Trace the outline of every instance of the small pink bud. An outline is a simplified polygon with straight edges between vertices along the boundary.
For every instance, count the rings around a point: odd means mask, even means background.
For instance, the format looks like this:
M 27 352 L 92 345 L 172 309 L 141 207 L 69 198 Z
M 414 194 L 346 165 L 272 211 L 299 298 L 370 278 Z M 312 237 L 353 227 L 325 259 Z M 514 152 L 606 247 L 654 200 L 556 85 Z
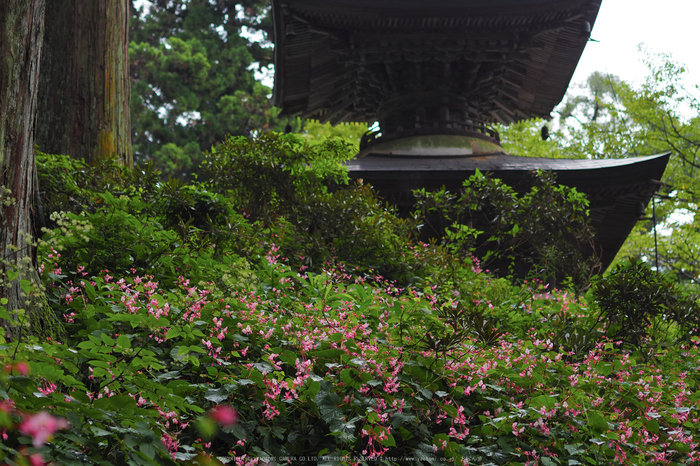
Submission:
M 15 368 L 22 376 L 26 376 L 28 375 L 30 370 L 29 366 L 27 362 L 22 361 L 15 364 Z
M 29 459 L 31 466 L 43 466 L 45 463 L 43 458 L 41 454 L 37 453 L 30 455 L 28 459 Z

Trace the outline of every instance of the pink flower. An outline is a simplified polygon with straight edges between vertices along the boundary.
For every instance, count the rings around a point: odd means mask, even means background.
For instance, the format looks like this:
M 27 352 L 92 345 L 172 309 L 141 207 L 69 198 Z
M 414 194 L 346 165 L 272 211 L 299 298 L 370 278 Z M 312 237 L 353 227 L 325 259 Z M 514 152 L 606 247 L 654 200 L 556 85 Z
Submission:
M 14 402 L 11 400 L 3 400 L 1 401 L 0 402 L 0 411 L 5 413 L 9 413 L 13 410 L 14 406 Z
M 29 366 L 27 362 L 22 361 L 15 364 L 15 368 L 19 373 L 19 374 L 23 376 L 27 376 L 29 372 Z
M 43 458 L 41 454 L 37 453 L 30 455 L 28 458 L 30 462 L 31 466 L 43 466 L 45 463 Z
M 38 413 L 27 418 L 20 426 L 20 431 L 25 434 L 30 435 L 33 439 L 33 445 L 38 448 L 44 444 L 57 430 L 68 428 L 68 423 L 65 419 L 54 417 L 44 411 Z
M 235 409 L 228 405 L 221 405 L 212 409 L 209 414 L 210 418 L 220 423 L 223 427 L 228 427 L 232 426 L 236 424 L 238 419 L 238 415 Z

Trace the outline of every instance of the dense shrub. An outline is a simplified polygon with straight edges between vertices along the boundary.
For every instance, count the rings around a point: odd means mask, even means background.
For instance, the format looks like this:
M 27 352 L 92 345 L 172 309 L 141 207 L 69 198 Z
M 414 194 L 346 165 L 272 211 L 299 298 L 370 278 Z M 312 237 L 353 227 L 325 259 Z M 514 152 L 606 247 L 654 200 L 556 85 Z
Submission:
M 0 355 L 13 363 L 0 374 L 0 394 L 14 403 L 2 405 L 0 421 L 6 430 L 0 453 L 6 462 L 37 454 L 58 464 L 210 464 L 216 459 L 229 464 L 311 464 L 446 464 L 649 464 L 663 460 L 673 464 L 692 464 L 698 460 L 695 413 L 700 406 L 700 397 L 691 387 L 697 382 L 698 339 L 683 348 L 685 357 L 669 372 L 660 374 L 656 365 L 645 365 L 610 343 L 599 343 L 571 364 L 568 350 L 558 350 L 551 338 L 559 326 L 589 314 L 584 304 L 565 294 L 547 292 L 544 286 L 516 288 L 492 279 L 475 265 L 459 270 L 460 287 L 450 289 L 449 282 L 407 290 L 347 277 L 342 270 L 302 276 L 277 261 L 275 249 L 270 249 L 249 279 L 225 290 L 212 281 L 194 284 L 184 278 L 167 288 L 147 276 L 103 274 L 93 277 L 57 272 L 53 256 L 45 265 L 46 282 L 56 310 L 64 316 L 70 337 L 65 343 L 28 341 L 0 345 Z M 52 438 L 39 439 L 24 423 L 43 409 L 60 418 L 53 423 Z M 227 417 L 223 405 L 236 408 Z
M 81 160 L 74 159 L 68 156 L 47 154 L 37 151 L 36 155 L 40 201 L 47 224 L 52 227 L 56 225 L 48 218 L 51 213 L 60 211 L 78 213 L 83 211 L 86 207 L 94 204 L 97 200 L 95 193 L 110 191 L 121 191 L 129 174 L 124 168 L 108 161 L 103 161 L 94 166 L 88 166 Z
M 649 348 L 658 345 L 668 345 L 671 338 L 674 345 L 678 341 L 687 341 L 700 333 L 700 309 L 695 299 L 680 292 L 678 285 L 667 277 L 653 270 L 643 261 L 631 259 L 617 266 L 609 273 L 595 282 L 592 292 L 600 311 L 599 320 L 605 324 L 605 333 L 608 338 L 630 345 Z
M 347 169 L 340 164 L 353 156 L 352 147 L 338 138 L 326 140 L 322 143 L 311 145 L 298 135 L 290 134 L 265 133 L 256 138 L 230 137 L 205 155 L 203 168 L 210 179 L 213 189 L 232 198 L 236 204 L 254 218 L 269 222 L 276 216 L 283 215 L 293 223 L 297 222 L 298 209 L 305 204 L 310 196 L 326 192 L 329 182 L 347 183 Z
M 481 464 L 485 465 L 628 464 L 697 464 L 700 460 L 699 338 L 694 333 L 693 307 L 661 278 L 638 264 L 614 271 L 589 293 L 590 303 L 574 293 L 554 290 L 541 279 L 514 284 L 483 271 L 484 264 L 455 248 L 412 242 L 408 238 L 413 226 L 396 218 L 365 185 L 332 192 L 319 188 L 300 196 L 315 180 L 256 209 L 256 219 L 238 212 L 244 195 L 215 184 L 154 183 L 146 170 L 111 191 L 101 192 L 67 179 L 63 185 L 82 189 L 63 206 L 82 198 L 81 208 L 58 213 L 39 250 L 44 290 L 52 309 L 64 320 L 68 333 L 65 341 L 7 340 L 0 334 L 0 463 L 81 465 L 256 464 Z M 641 352 L 618 332 L 637 311 L 646 334 L 631 332 L 638 343 L 668 332 L 663 344 L 644 345 Z M 381 266 L 405 280 L 406 287 L 379 274 Z M 10 311 L 0 305 L 0 319 L 9 317 Z M 310 256 L 322 264 L 303 264 Z
M 291 265 L 318 272 L 327 264 L 339 261 L 345 263 L 347 272 L 359 275 L 368 273 L 377 274 L 403 285 L 413 282 L 421 276 L 420 270 L 425 269 L 425 258 L 417 257 L 412 250 L 411 238 L 417 231 L 418 222 L 412 219 L 399 219 L 392 208 L 383 204 L 372 189 L 364 185 L 347 186 L 347 169 L 340 164 L 352 154 L 349 146 L 337 138 L 313 145 L 294 135 L 265 134 L 256 139 L 230 138 L 205 156 L 204 166 L 208 172 L 213 190 L 228 196 L 237 207 L 270 231 L 270 239 L 279 250 L 279 254 Z M 331 183 L 336 189 L 328 190 Z
M 416 191 L 417 216 L 427 219 L 423 235 L 440 237 L 453 254 L 464 256 L 473 254 L 480 258 L 484 267 L 504 276 L 510 276 L 520 280 L 527 278 L 540 278 L 552 284 L 572 284 L 579 289 L 585 289 L 593 276 L 601 269 L 593 244 L 594 233 L 588 217 L 588 199 L 574 189 L 556 183 L 551 173 L 533 173 L 522 195 L 500 181 L 478 172 L 465 181 L 461 193 L 449 193 L 443 189 L 436 192 Z

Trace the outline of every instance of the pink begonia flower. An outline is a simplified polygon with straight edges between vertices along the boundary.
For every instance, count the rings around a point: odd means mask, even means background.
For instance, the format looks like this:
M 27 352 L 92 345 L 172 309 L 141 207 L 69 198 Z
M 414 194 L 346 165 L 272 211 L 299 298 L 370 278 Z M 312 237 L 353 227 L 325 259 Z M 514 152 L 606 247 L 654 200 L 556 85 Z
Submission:
M 34 447 L 41 447 L 57 430 L 68 428 L 68 423 L 65 419 L 52 416 L 44 411 L 42 411 L 25 419 L 20 426 L 19 431 L 32 437 Z
M 28 458 L 30 462 L 31 466 L 43 466 L 45 463 L 42 455 L 38 453 L 37 453 L 30 455 Z
M 18 371 L 19 374 L 23 376 L 27 376 L 30 370 L 29 366 L 27 362 L 22 361 L 17 363 L 16 363 L 14 368 Z
M 0 411 L 7 413 L 9 413 L 13 410 L 14 406 L 14 402 L 11 400 L 3 400 L 1 401 L 0 402 Z
M 229 427 L 235 425 L 238 419 L 238 415 L 235 409 L 228 405 L 221 405 L 212 409 L 209 414 L 210 418 L 218 422 L 225 427 Z

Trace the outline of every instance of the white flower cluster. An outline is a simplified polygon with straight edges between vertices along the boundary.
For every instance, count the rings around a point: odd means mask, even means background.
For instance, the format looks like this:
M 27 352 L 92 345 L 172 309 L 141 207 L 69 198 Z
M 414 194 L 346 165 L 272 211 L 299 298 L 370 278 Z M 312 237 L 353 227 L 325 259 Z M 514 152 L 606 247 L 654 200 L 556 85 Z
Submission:
M 9 207 L 16 202 L 12 195 L 12 191 L 3 184 L 0 188 L 0 204 L 4 207 Z
M 75 215 L 61 211 L 59 212 L 54 212 L 50 214 L 50 219 L 56 223 L 58 228 L 52 230 L 45 228 L 41 230 L 45 233 L 48 233 L 50 238 L 54 238 L 59 235 L 66 237 L 75 237 L 88 243 L 90 239 L 88 235 L 94 226 L 86 219 L 79 218 Z M 59 244 L 59 249 L 61 248 Z

